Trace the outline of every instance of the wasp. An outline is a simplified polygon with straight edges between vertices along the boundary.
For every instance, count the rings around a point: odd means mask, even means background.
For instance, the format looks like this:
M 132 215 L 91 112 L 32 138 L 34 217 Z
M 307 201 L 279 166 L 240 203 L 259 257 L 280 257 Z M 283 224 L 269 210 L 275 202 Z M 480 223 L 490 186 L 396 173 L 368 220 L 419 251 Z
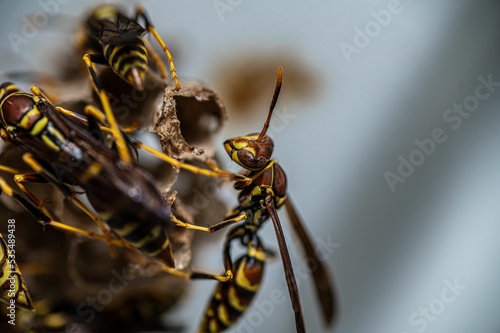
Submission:
M 81 37 L 83 46 L 92 53 L 88 55 L 93 63 L 108 65 L 119 76 L 136 89 L 143 90 L 146 73 L 148 66 L 148 55 L 154 61 L 163 79 L 167 77 L 167 72 L 164 64 L 159 56 L 143 37 L 147 32 L 151 33 L 163 49 L 170 65 L 170 71 L 177 91 L 181 88 L 176 71 L 173 58 L 167 46 L 153 25 L 142 7 L 137 7 L 134 18 L 129 18 L 113 5 L 101 5 L 93 10 L 85 21 Z M 144 22 L 144 27 L 137 22 L 141 17 Z
M 267 220 L 271 218 L 275 231 L 285 273 L 286 280 L 294 312 L 297 332 L 306 332 L 297 285 L 285 239 L 277 211 L 281 206 L 285 205 L 294 229 L 300 238 L 307 257 L 317 267 L 313 274 L 314 283 L 326 324 L 332 324 L 336 307 L 333 287 L 328 271 L 316 254 L 313 244 L 287 192 L 287 179 L 285 173 L 276 160 L 271 158 L 275 143 L 266 133 L 281 89 L 283 69 L 279 66 L 277 81 L 267 118 L 260 133 L 253 133 L 246 136 L 232 138 L 224 141 L 224 148 L 231 159 L 239 165 L 247 170 L 246 179 L 237 180 L 234 185 L 236 189 L 241 191 L 238 198 L 239 205 L 227 214 L 225 220 L 209 227 L 198 226 L 184 222 L 172 216 L 173 221 L 179 226 L 200 231 L 215 232 L 235 223 L 244 222 L 228 231 L 223 253 L 226 275 L 233 277 L 226 282 L 221 281 L 216 287 L 198 332 L 221 332 L 232 326 L 248 308 L 260 286 L 268 253 L 258 235 L 258 231 Z M 231 244 L 236 241 L 245 247 L 245 253 L 234 262 L 231 257 Z
M 22 276 L 18 266 L 15 260 L 15 255 L 1 234 L 0 235 L 0 300 L 10 305 L 13 304 L 18 307 L 29 310 L 34 310 L 33 302 L 32 301 L 25 282 Z
M 164 225 L 169 217 L 169 210 L 163 203 L 162 197 L 154 185 L 154 181 L 150 175 L 137 165 L 121 158 L 113 149 L 109 148 L 90 133 L 63 115 L 34 88 L 34 95 L 23 92 L 11 83 L 4 83 L 0 87 L 1 136 L 8 141 L 23 148 L 26 152 L 23 156 L 23 161 L 35 171 L 35 173 L 16 173 L 14 180 L 33 203 L 34 207 L 18 197 L 10 190 L 4 181 L 0 179 L 0 185 L 6 194 L 17 199 L 41 224 L 49 224 L 53 222 L 48 212 L 44 210 L 42 202 L 31 193 L 22 183 L 26 182 L 50 182 L 58 187 L 68 197 L 96 221 L 100 221 L 102 216 L 111 228 L 129 243 L 170 266 L 174 265 L 166 231 Z M 84 190 L 92 206 L 98 212 L 97 216 L 76 198 L 76 192 L 69 186 L 79 186 Z M 66 225 L 65 230 L 76 231 L 71 227 Z
M 166 222 L 170 219 L 169 207 L 165 205 L 151 175 L 131 159 L 128 145 L 111 112 L 105 91 L 99 90 L 102 104 L 106 106 L 107 119 L 118 150 L 107 147 L 102 141 L 70 119 L 69 115 L 81 121 L 81 117 L 61 108 L 53 106 L 43 95 L 38 87 L 32 87 L 32 94 L 23 92 L 16 86 L 8 82 L 0 85 L 0 134 L 2 138 L 24 149 L 23 161 L 35 171 L 34 173 L 21 173 L 14 170 L 14 179 L 19 187 L 36 206 L 29 205 L 26 200 L 16 195 L 2 178 L 0 184 L 2 191 L 19 201 L 40 223 L 61 226 L 52 221 L 48 212 L 44 210 L 42 202 L 37 198 L 24 186 L 22 182 L 50 182 L 56 186 L 97 222 L 102 217 L 115 232 L 136 247 L 170 266 L 174 265 L 165 229 Z M 85 192 L 92 206 L 99 214 L 95 215 L 78 200 L 70 186 L 80 186 Z M 86 114 L 95 121 L 104 119 L 100 111 L 90 105 L 85 108 Z M 183 164 L 164 155 L 162 158 L 177 166 L 191 169 L 191 165 Z M 155 151 L 138 142 L 137 146 L 153 152 Z M 90 66 L 91 76 L 97 78 L 94 70 Z M 61 228 L 71 231 L 77 230 L 67 226 Z M 5 166 L 3 171 L 9 171 Z
M 147 146 L 123 132 L 116 122 L 106 92 L 102 87 L 89 56 L 83 56 L 105 114 L 89 104 L 85 108 L 86 117 L 53 105 L 40 88 L 33 86 L 30 93 L 23 92 L 14 84 L 7 82 L 0 85 L 0 137 L 24 150 L 22 159 L 34 172 L 23 172 L 0 164 L 0 170 L 13 174 L 15 183 L 28 199 L 17 193 L 0 176 L 0 191 L 13 198 L 43 225 L 49 225 L 65 231 L 104 241 L 114 246 L 138 249 L 161 264 L 162 269 L 176 276 L 191 279 L 209 278 L 224 281 L 229 277 L 193 272 L 186 273 L 175 269 L 175 264 L 168 236 L 168 228 L 174 226 L 171 222 L 171 205 L 164 201 L 151 175 L 132 159 L 130 149 L 143 149 L 176 167 L 186 169 L 192 172 L 218 178 L 244 179 L 221 170 L 209 170 L 182 163 Z M 59 222 L 37 197 L 25 186 L 25 182 L 49 183 L 55 186 L 98 225 L 104 235 L 98 234 Z M 90 202 L 91 208 L 78 199 L 75 185 L 82 189 Z M 110 133 L 116 147 L 108 147 L 103 141 L 103 131 Z M 120 238 L 113 238 L 103 222 Z

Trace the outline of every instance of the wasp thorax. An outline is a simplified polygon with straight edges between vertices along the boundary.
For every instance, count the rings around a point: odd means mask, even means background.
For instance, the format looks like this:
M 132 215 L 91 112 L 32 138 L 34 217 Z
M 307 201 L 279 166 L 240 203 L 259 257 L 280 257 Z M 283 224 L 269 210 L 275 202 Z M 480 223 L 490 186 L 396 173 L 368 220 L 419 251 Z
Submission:
M 224 148 L 232 160 L 244 168 L 251 170 L 258 170 L 265 167 L 271 157 L 274 147 L 274 142 L 269 136 L 265 136 L 259 139 L 258 134 L 251 134 L 243 137 L 238 137 L 229 139 L 224 142 Z

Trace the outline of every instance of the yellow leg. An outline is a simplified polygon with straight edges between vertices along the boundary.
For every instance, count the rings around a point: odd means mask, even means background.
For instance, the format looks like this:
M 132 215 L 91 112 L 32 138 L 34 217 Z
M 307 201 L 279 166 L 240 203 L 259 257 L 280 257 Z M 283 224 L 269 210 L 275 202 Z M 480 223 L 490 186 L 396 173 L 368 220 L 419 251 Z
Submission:
M 240 182 L 251 183 L 252 179 L 239 174 L 235 174 L 222 170 L 217 166 L 216 162 L 211 159 L 206 160 L 207 165 L 212 169 L 210 170 L 201 168 L 185 163 L 179 161 L 138 141 L 134 144 L 136 148 L 140 148 L 173 166 L 173 167 L 187 170 L 193 173 L 215 178 L 226 178 L 231 180 Z M 86 116 L 93 117 L 102 123 L 106 123 L 106 116 L 98 109 L 90 105 L 88 105 L 85 109 Z M 80 115 L 61 107 L 55 107 L 58 111 L 88 126 L 88 120 Z M 113 128 L 100 125 L 100 129 L 113 134 Z M 137 128 L 133 124 L 129 130 L 133 131 Z M 126 129 L 122 131 L 126 132 Z
M 27 195 L 31 202 L 35 204 L 41 211 L 48 216 L 53 219 L 52 213 L 46 209 L 44 205 L 42 200 L 38 199 L 35 195 L 24 186 L 23 182 L 43 182 L 47 183 L 48 182 L 39 175 L 40 174 L 34 173 L 20 173 L 14 175 L 14 181 L 20 190 Z
M 70 110 L 64 108 L 56 105 L 56 110 L 60 113 L 86 126 L 89 124 L 88 119 L 84 116 L 80 114 Z M 87 110 L 86 116 L 92 116 L 98 120 L 105 123 L 106 116 L 96 108 L 92 106 L 88 105 Z M 140 121 L 134 120 L 131 125 L 125 128 L 121 128 L 121 131 L 125 133 L 131 133 L 137 131 L 140 125 Z M 110 126 L 99 125 L 99 129 L 108 133 L 112 133 Z
M 256 179 L 263 173 L 268 169 L 272 167 L 275 163 L 276 165 L 276 160 L 272 160 L 268 163 L 266 167 L 252 175 L 252 177 L 246 177 L 236 180 L 236 184 L 235 182 L 234 186 L 236 189 L 240 190 L 249 186 Z
M 119 247 L 124 247 L 135 248 L 130 245 L 119 239 L 110 239 L 106 236 L 98 234 L 62 223 L 57 221 L 49 217 L 41 210 L 35 206 L 18 194 L 14 192 L 12 188 L 8 185 L 2 177 L 0 177 L 0 188 L 2 192 L 16 200 L 18 203 L 31 213 L 40 224 L 44 225 L 48 225 L 60 230 L 67 232 L 74 233 L 93 239 L 97 239 Z
M 216 172 L 226 172 L 219 168 L 219 167 L 216 161 L 209 157 L 207 158 L 206 158 L 205 162 L 210 168 L 211 169 Z
M 30 87 L 30 90 L 35 96 L 42 97 L 48 101 L 48 102 L 52 104 L 51 99 L 39 86 L 34 85 Z
M 22 172 L 16 169 L 8 167 L 4 165 L 0 165 L 0 171 L 6 172 L 16 175 L 14 174 L 18 174 L 22 173 Z
M 207 163 L 211 168 L 213 170 L 204 169 L 185 163 L 183 163 L 142 143 L 137 141 L 134 145 L 138 148 L 142 149 L 173 166 L 173 167 L 187 170 L 196 174 L 201 174 L 209 177 L 220 178 L 225 178 L 236 181 L 243 181 L 247 182 L 252 180 L 249 178 L 241 175 L 235 174 L 219 169 L 214 161 L 209 159 Z M 106 117 L 99 109 L 89 105 L 85 109 L 86 116 L 91 116 L 95 118 L 100 122 L 105 123 Z M 58 111 L 88 126 L 88 120 L 80 115 L 73 112 L 74 111 L 67 110 L 61 107 L 55 107 Z M 112 128 L 100 125 L 101 130 L 111 133 L 113 132 Z M 135 130 L 135 128 L 132 124 L 131 131 Z
M 175 84 L 175 90 L 180 90 L 181 88 L 180 82 L 179 82 L 174 63 L 174 60 L 167 46 L 151 23 L 144 11 L 143 7 L 138 6 L 136 12 L 136 17 L 141 16 L 145 20 L 146 28 L 154 37 L 160 45 L 164 51 L 167 57 L 168 61 L 170 65 L 170 71 L 172 75 L 172 79 Z
M 201 168 L 185 163 L 183 163 L 140 142 L 134 144 L 136 148 L 140 148 L 173 166 L 173 167 L 187 170 L 193 173 L 215 178 L 226 178 L 231 180 L 248 184 L 252 182 L 252 178 L 222 170 L 217 166 L 216 162 L 211 159 L 206 160 L 207 165 L 212 169 L 210 170 Z M 98 109 L 90 105 L 85 107 L 85 112 L 87 116 L 92 116 L 100 122 L 105 123 L 107 117 Z M 59 112 L 83 124 L 88 125 L 88 120 L 80 115 L 64 108 L 60 107 L 55 107 Z M 111 125 L 108 127 L 100 125 L 99 128 L 104 131 L 114 134 L 114 131 Z M 128 130 L 128 131 L 133 131 L 137 128 L 133 125 Z M 127 129 L 123 129 L 122 132 L 128 132 Z M 123 138 L 123 134 L 119 136 Z M 118 129 L 120 131 L 119 126 Z
M 156 64 L 160 73 L 161 77 L 166 80 L 167 75 L 167 71 L 165 66 L 163 62 L 160 57 L 147 41 L 147 40 L 144 39 L 144 43 L 146 47 L 148 54 Z
M 203 169 L 189 164 L 183 163 L 175 159 L 152 148 L 139 142 L 136 144 L 138 148 L 140 148 L 148 152 L 162 160 L 177 168 L 184 169 L 196 174 L 200 174 L 205 176 L 217 178 L 227 178 L 231 180 L 238 181 L 244 181 L 246 182 L 250 180 L 250 178 L 218 169 L 219 170 L 213 170 Z
M 112 111 L 110 103 L 105 91 L 103 89 L 95 71 L 94 67 L 89 54 L 84 54 L 83 59 L 88 69 L 91 80 L 94 88 L 99 96 L 101 104 L 111 131 L 111 133 L 114 137 L 118 152 L 119 155 L 122 161 L 126 163 L 131 163 L 132 159 L 125 140 L 118 124 Z M 86 113 L 89 108 L 96 108 L 89 106 L 85 107 Z
M 193 280 L 204 279 L 215 280 L 221 282 L 226 282 L 233 278 L 233 273 L 229 268 L 224 275 L 218 275 L 194 271 L 190 272 L 185 272 L 169 267 L 162 263 L 159 263 L 162 270 L 172 275 L 185 279 Z
M 245 212 L 241 212 L 239 215 L 233 218 L 225 220 L 208 227 L 204 227 L 184 222 L 180 220 L 172 214 L 171 215 L 172 222 L 176 224 L 177 226 L 192 230 L 202 231 L 204 232 L 213 233 L 235 223 L 241 222 L 247 218 L 247 214 Z
M 1 176 L 0 178 L 0 193 L 4 193 L 15 200 L 29 212 L 33 215 L 38 222 L 43 225 L 47 225 L 65 232 L 76 234 L 92 239 L 103 241 L 110 245 L 137 250 L 137 248 L 119 239 L 111 239 L 106 236 L 75 227 L 64 224 L 49 217 L 42 211 L 14 191 L 5 181 Z M 231 270 L 227 269 L 225 275 L 216 275 L 194 271 L 192 272 L 184 272 L 167 266 L 163 263 L 156 261 L 160 266 L 162 270 L 170 274 L 181 278 L 194 280 L 195 279 L 209 279 L 216 280 L 220 282 L 225 282 L 233 278 L 233 274 Z
M 7 132 L 2 128 L 0 128 L 0 138 L 1 138 L 8 141 L 9 140 L 9 136 Z
M 88 126 L 88 119 L 84 116 L 80 114 L 70 110 L 64 108 L 59 106 L 55 106 L 56 110 L 63 115 L 76 121 L 86 126 Z
M 28 153 L 23 155 L 23 159 L 25 163 L 36 171 L 36 174 L 19 174 L 14 176 L 14 180 L 18 186 L 43 213 L 52 219 L 55 219 L 50 212 L 44 207 L 43 202 L 39 199 L 24 186 L 21 182 L 39 182 L 40 180 L 45 181 L 44 179 L 40 178 L 40 174 L 49 175 L 49 173 Z M 69 193 L 68 198 L 94 221 L 106 238 L 111 244 L 112 238 L 108 228 L 103 223 L 99 216 L 92 212 L 85 204 L 75 197 L 73 191 L 67 187 L 67 192 Z M 110 249 L 113 255 L 115 252 L 113 248 Z

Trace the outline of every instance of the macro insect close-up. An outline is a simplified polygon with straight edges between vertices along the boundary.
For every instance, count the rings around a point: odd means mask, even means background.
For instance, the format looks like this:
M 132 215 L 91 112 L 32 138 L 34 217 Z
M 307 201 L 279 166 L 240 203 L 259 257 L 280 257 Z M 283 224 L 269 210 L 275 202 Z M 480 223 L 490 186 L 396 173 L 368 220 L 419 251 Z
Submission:
M 500 332 L 498 268 L 500 220 L 499 198 L 500 138 L 500 3 L 445 0 L 441 2 L 395 0 L 362 2 L 333 2 L 212 0 L 203 2 L 144 0 L 133 3 L 115 1 L 42 0 L 34 2 L 0 2 L 0 333 L 184 332 L 445 333 Z
M 95 8 L 85 21 L 81 39 L 82 48 L 92 50 L 89 59 L 95 63 L 107 64 L 122 78 L 135 88 L 140 90 L 144 90 L 146 72 L 148 65 L 148 54 L 153 58 L 164 79 L 167 75 L 165 67 L 160 57 L 151 47 L 146 45 L 143 37 L 146 32 L 153 34 L 165 52 L 169 63 L 173 81 L 177 90 L 181 88 L 175 69 L 174 62 L 168 48 L 152 25 L 142 7 L 136 9 L 135 19 L 129 18 L 119 11 L 118 5 L 104 5 Z M 144 21 L 145 27 L 141 26 L 137 21 L 141 17 Z

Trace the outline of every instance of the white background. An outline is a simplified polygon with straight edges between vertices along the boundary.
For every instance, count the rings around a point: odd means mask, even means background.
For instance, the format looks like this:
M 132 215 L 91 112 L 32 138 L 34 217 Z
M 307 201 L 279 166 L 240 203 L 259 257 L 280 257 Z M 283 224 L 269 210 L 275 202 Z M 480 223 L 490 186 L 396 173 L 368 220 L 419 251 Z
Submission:
M 500 284 L 500 175 L 500 91 L 496 91 L 455 130 L 442 118 L 447 109 L 474 94 L 480 76 L 500 81 L 500 1 L 431 0 L 402 0 L 386 26 L 376 23 L 371 11 L 387 10 L 389 1 L 231 1 L 231 11 L 218 13 L 212 1 L 142 1 L 160 33 L 171 46 L 180 77 L 202 79 L 217 92 L 221 76 L 232 72 L 231 62 L 246 52 L 293 54 L 316 78 L 316 93 L 302 101 L 287 92 L 287 74 L 299 69 L 285 67 L 283 92 L 277 108 L 296 116 L 284 128 L 272 134 L 277 147 L 274 153 L 288 174 L 290 191 L 314 238 L 329 239 L 340 245 L 328 258 L 327 263 L 334 275 L 340 298 L 341 315 L 335 328 L 324 329 L 309 278 L 300 287 L 308 332 L 437 333 L 500 332 Z M 90 2 L 72 0 L 61 6 L 54 18 L 16 52 L 8 40 L 8 33 L 22 34 L 22 18 L 43 10 L 36 1 L 0 2 L 0 70 L 26 69 L 49 71 L 59 65 L 52 57 L 57 48 L 69 48 L 73 22 L 88 8 Z M 402 183 L 397 183 L 393 193 L 384 178 L 385 171 L 397 173 L 399 154 L 406 158 L 417 148 L 414 140 L 428 139 L 435 128 L 441 128 L 448 138 Z M 212 282 L 193 282 L 186 301 L 168 317 L 194 331 L 212 290 Z M 268 96 L 256 100 L 250 122 L 231 116 L 219 139 L 258 130 L 266 114 L 279 58 L 270 67 Z M 293 314 L 287 301 L 277 306 L 254 332 L 294 332 Z M 281 263 L 276 260 L 270 263 L 257 301 L 269 299 L 270 293 L 277 288 L 286 293 Z M 369 44 L 347 59 L 341 49 L 342 42 L 355 45 L 356 26 L 363 31 L 367 25 L 373 29 Z M 220 269 L 220 243 L 215 243 L 196 256 L 195 267 Z M 467 288 L 449 304 L 439 302 L 446 282 L 456 280 Z M 409 316 L 432 304 L 439 313 L 425 325 L 410 322 Z M 291 235 L 286 231 L 294 264 L 298 267 L 304 266 Z M 267 245 L 276 247 L 272 227 L 268 225 L 262 233 Z M 286 214 L 281 214 L 284 228 L 288 228 Z

